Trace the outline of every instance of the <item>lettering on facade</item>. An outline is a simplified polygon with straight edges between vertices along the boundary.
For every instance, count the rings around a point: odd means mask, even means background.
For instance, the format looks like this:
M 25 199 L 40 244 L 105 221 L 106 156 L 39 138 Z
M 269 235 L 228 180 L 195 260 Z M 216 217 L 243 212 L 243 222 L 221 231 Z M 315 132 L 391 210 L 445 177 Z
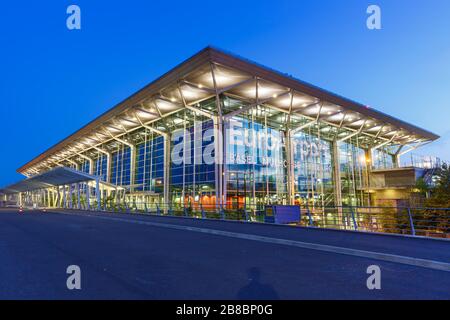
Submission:
M 271 167 L 286 167 L 287 163 L 284 153 L 286 149 L 284 133 L 278 130 L 264 128 L 260 126 L 252 128 L 248 128 L 244 126 L 244 121 L 231 118 L 225 131 L 226 139 L 222 138 L 221 133 L 212 128 L 202 131 L 202 125 L 200 122 L 194 126 L 193 131 L 181 129 L 173 132 L 172 139 L 173 146 L 171 154 L 172 161 L 175 165 L 190 164 L 212 164 L 222 160 L 215 155 L 215 139 L 224 140 L 227 144 L 227 152 L 228 156 L 225 160 L 227 164 L 236 164 L 261 165 Z M 328 145 L 317 140 L 312 140 L 304 136 L 297 136 L 292 139 L 292 146 L 294 154 L 294 166 L 299 167 L 305 162 L 312 162 L 327 152 L 329 152 Z

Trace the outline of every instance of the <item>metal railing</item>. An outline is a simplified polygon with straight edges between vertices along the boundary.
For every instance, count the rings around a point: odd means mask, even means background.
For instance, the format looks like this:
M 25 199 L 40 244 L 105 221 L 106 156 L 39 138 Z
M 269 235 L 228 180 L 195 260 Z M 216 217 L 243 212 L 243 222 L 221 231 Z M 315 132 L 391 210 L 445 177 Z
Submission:
M 442 238 L 450 238 L 450 208 L 377 207 L 348 206 L 336 207 L 314 207 L 300 206 L 300 220 L 290 225 L 307 227 L 368 232 L 398 234 Z M 254 222 L 265 223 L 265 210 L 255 210 L 233 209 L 208 205 L 185 206 L 177 204 L 122 203 L 117 205 L 105 202 L 101 204 L 101 211 L 116 213 L 134 213 L 150 215 L 184 217 L 203 219 L 215 219 Z M 90 210 L 96 210 L 97 206 L 95 204 L 90 206 Z M 80 209 L 89 210 L 83 203 Z
M 443 238 L 450 238 L 450 208 L 386 207 L 327 207 L 325 208 L 303 208 L 304 215 L 300 224 L 314 227 L 382 233 L 403 234 L 417 236 L 421 236 Z

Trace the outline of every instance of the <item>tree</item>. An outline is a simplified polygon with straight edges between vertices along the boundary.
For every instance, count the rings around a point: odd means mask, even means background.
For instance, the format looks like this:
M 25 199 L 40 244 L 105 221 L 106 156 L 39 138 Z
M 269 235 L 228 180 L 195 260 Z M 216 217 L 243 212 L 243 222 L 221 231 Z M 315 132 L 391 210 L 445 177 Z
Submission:
M 431 197 L 425 201 L 425 205 L 429 208 L 420 213 L 420 219 L 418 223 L 419 227 L 432 232 L 442 232 L 445 234 L 450 234 L 450 215 L 448 210 L 442 210 L 442 208 L 450 208 L 450 166 L 445 163 L 436 171 L 436 185 L 430 189 L 431 193 Z
M 450 166 L 445 163 L 437 170 L 436 177 L 436 184 L 431 190 L 431 198 L 427 201 L 427 205 L 435 207 L 439 207 L 450 208 Z

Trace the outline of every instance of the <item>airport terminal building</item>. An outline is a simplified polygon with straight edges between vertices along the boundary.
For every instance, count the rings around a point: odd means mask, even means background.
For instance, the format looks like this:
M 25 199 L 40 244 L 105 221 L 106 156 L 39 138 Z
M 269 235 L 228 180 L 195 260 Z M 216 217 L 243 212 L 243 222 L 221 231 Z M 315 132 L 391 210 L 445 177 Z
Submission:
M 253 62 L 211 47 L 207 47 L 18 169 L 27 179 L 4 189 L 6 195 L 15 195 L 22 205 L 33 203 L 48 207 L 114 208 L 123 205 L 137 209 L 158 207 L 163 211 L 180 209 L 199 210 L 261 210 L 268 204 L 295 204 L 323 207 L 352 206 L 372 206 L 386 191 L 388 181 L 397 178 L 393 192 L 399 192 L 398 182 L 406 177 L 406 171 L 402 169 L 400 157 L 439 138 L 435 134 L 348 99 Z

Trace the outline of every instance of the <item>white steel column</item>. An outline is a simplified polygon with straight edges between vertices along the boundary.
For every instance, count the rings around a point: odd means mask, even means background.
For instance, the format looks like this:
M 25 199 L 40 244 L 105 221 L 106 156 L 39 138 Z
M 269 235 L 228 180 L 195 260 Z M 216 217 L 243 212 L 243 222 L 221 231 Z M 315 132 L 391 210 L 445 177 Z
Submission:
M 79 153 L 77 153 L 77 155 L 84 159 L 89 161 L 89 173 L 90 175 L 94 175 L 94 160 L 91 158 Z
M 89 161 L 89 173 L 90 175 L 94 175 L 94 161 L 93 159 L 82 154 L 80 154 L 78 153 L 79 156 Z M 91 188 L 88 182 L 86 185 L 86 192 L 85 190 L 86 196 L 86 204 L 89 210 L 90 207 L 89 199 L 91 192 Z
M 334 140 L 332 144 L 333 152 L 333 165 L 334 163 L 333 172 L 333 176 L 335 187 L 335 205 L 338 207 L 342 206 L 342 192 L 341 185 L 340 164 L 340 155 L 338 141 Z
M 73 209 L 73 185 L 71 184 L 69 184 L 69 208 L 72 209 Z
M 100 211 L 101 211 L 101 198 L 100 183 L 100 179 L 97 177 L 95 181 L 96 181 L 96 189 L 97 205 L 97 210 Z
M 117 141 L 129 147 L 130 149 L 130 191 L 133 191 L 133 187 L 135 182 L 135 169 L 136 153 L 136 149 L 135 145 L 125 140 L 118 138 L 114 136 L 108 131 L 106 131 L 111 137 L 112 139 Z M 107 157 L 110 158 L 110 157 L 111 156 Z M 109 165 L 108 168 L 110 167 Z
M 170 181 L 171 155 L 171 149 L 170 151 L 171 146 L 170 141 L 171 143 L 171 138 L 170 134 L 166 133 L 147 125 L 142 121 L 137 113 L 134 113 L 136 118 L 143 127 L 153 132 L 162 136 L 164 140 L 164 158 L 163 187 L 163 192 L 164 204 L 163 202 L 164 210 L 164 214 L 168 213 L 169 200 L 170 194 L 170 184 L 169 179 Z
M 108 152 L 102 149 L 97 147 L 93 147 L 94 149 L 107 156 L 106 181 L 106 182 L 110 182 L 111 170 L 111 164 L 112 166 L 111 157 L 111 153 Z M 101 159 L 99 160 L 100 162 L 100 166 L 102 165 L 101 163 Z
M 223 204 L 222 193 L 222 188 L 223 174 L 222 170 L 223 158 L 222 132 L 223 132 L 219 117 L 213 117 L 214 135 L 214 139 L 215 161 L 215 186 L 216 200 L 216 204 L 221 209 Z
M 210 69 L 214 87 L 215 93 L 215 99 L 218 116 L 213 118 L 214 134 L 215 160 L 216 162 L 215 169 L 216 185 L 215 183 L 216 191 L 216 204 L 219 204 L 219 208 L 223 209 L 223 199 L 224 201 L 223 186 L 224 175 L 223 166 L 223 121 L 221 104 L 219 91 L 216 77 L 215 72 L 215 68 L 214 64 L 210 63 Z
M 294 205 L 295 195 L 294 197 L 295 191 L 295 181 L 294 183 L 295 174 L 294 151 L 294 147 L 293 140 L 291 134 L 291 130 L 288 130 L 286 134 L 286 141 L 285 139 L 286 147 L 287 172 L 288 180 L 288 184 L 287 188 L 288 192 L 288 200 L 290 205 Z
M 57 207 L 57 203 L 56 200 L 57 202 L 56 198 L 57 199 L 56 197 L 57 193 L 54 187 L 53 189 L 52 187 L 52 195 L 53 207 L 55 208 Z M 55 187 L 57 188 L 59 187 Z
M 131 145 L 130 148 L 130 191 L 132 192 L 134 191 L 135 179 L 136 174 L 135 170 L 136 166 L 136 147 L 135 145 Z
M 80 183 L 78 183 L 76 184 L 77 194 L 77 209 L 80 210 L 81 208 L 81 198 Z
M 67 208 L 66 190 L 66 186 L 65 185 L 61 186 L 63 187 L 63 208 Z
M 364 165 L 366 169 L 366 178 L 365 176 L 366 181 L 367 193 L 368 205 L 370 208 L 371 204 L 370 192 L 371 184 L 371 176 L 373 161 L 373 151 L 370 147 L 369 149 L 365 150 L 365 161 Z
M 55 207 L 60 207 L 61 205 L 61 199 L 60 190 L 60 186 L 56 186 L 57 190 L 56 198 Z
M 171 152 L 170 147 L 171 147 L 169 135 L 164 135 L 164 174 L 163 180 L 164 178 L 163 189 L 163 194 L 165 206 L 164 207 L 164 214 L 168 214 L 169 201 L 170 193 L 170 171 L 171 163 L 170 154 Z
M 88 210 L 90 210 L 90 202 L 91 188 L 89 184 L 89 182 L 87 182 L 86 195 L 86 205 Z

